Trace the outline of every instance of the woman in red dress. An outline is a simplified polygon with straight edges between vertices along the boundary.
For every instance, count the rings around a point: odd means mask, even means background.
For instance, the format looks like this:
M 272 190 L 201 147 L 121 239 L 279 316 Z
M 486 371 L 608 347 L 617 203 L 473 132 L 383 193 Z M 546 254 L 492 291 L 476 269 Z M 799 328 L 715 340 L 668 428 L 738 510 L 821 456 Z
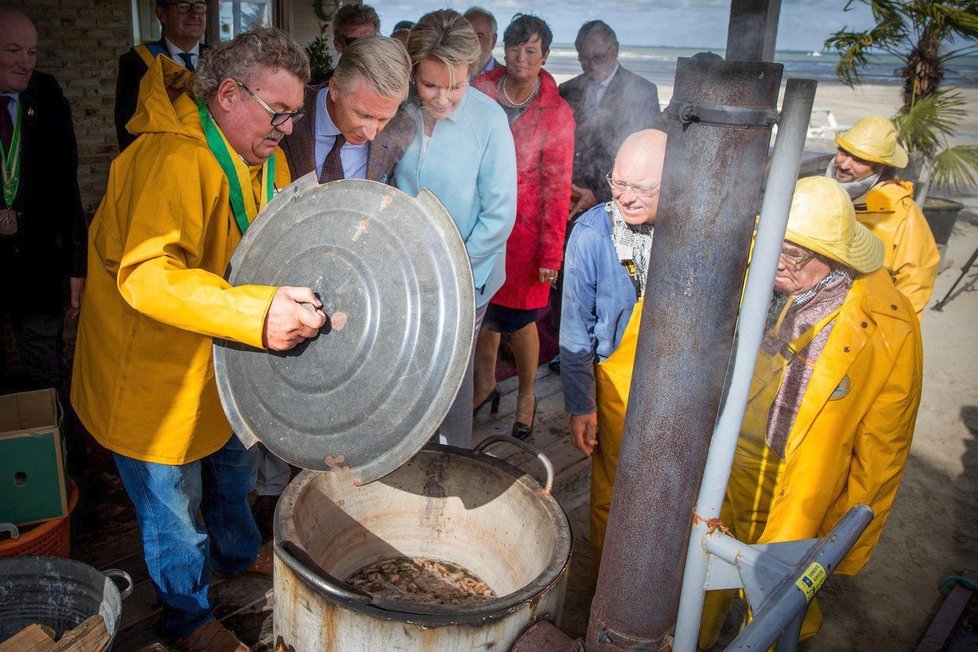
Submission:
M 522 439 L 532 432 L 536 409 L 533 383 L 539 360 L 539 340 L 535 322 L 538 310 L 546 306 L 550 287 L 560 268 L 565 229 L 569 208 L 575 125 L 571 108 L 559 95 L 555 80 L 542 67 L 549 53 L 553 33 L 545 22 L 536 16 L 517 14 L 504 32 L 505 66 L 493 69 L 474 80 L 473 85 L 497 101 L 507 114 L 516 146 L 518 187 L 516 224 L 506 244 L 506 281 L 491 301 L 479 337 L 476 354 L 475 403 L 480 407 L 489 400 L 498 405 L 498 392 L 494 378 L 496 356 L 502 332 L 510 334 L 519 380 L 519 389 L 513 435 Z

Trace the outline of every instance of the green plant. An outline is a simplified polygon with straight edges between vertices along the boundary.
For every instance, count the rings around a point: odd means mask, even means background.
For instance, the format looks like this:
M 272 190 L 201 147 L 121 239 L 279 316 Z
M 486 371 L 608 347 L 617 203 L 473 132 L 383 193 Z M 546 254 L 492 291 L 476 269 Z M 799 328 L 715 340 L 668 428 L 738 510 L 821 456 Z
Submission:
M 877 50 L 892 54 L 904 63 L 899 72 L 903 80 L 902 105 L 894 118 L 902 143 L 919 169 L 918 198 L 922 203 L 930 183 L 965 188 L 978 186 L 978 146 L 951 145 L 950 140 L 956 126 L 965 115 L 965 100 L 957 90 L 941 88 L 948 64 L 957 58 L 978 53 L 978 0 L 858 0 L 870 7 L 875 24 L 865 31 L 840 30 L 825 40 L 825 47 L 837 51 L 839 56 L 836 71 L 839 79 L 851 87 L 861 82 L 860 70 L 868 64 L 870 55 Z M 850 11 L 857 0 L 847 0 L 844 10 Z
M 313 39 L 310 43 L 306 45 L 305 50 L 310 62 L 310 69 L 312 81 L 317 82 L 323 79 L 333 69 L 332 60 L 330 52 L 329 43 L 325 35 L 329 28 L 330 23 L 320 23 L 320 36 Z

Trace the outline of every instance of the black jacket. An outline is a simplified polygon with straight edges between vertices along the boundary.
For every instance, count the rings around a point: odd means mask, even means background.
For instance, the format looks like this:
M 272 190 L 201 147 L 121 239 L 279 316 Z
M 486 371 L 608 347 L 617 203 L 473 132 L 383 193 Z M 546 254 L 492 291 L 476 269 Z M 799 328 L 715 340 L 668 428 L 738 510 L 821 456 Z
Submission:
M 67 280 L 69 276 L 84 277 L 86 273 L 87 225 L 81 202 L 77 180 L 77 148 L 69 104 L 56 80 L 50 75 L 35 70 L 27 88 L 20 96 L 22 169 L 20 183 L 12 208 L 17 211 L 18 231 L 14 236 L 0 236 L 0 304 L 2 310 L 17 314 L 55 314 L 64 309 L 68 297 Z M 0 203 L 6 204 L 0 195 Z
M 582 74 L 560 85 L 558 90 L 574 111 L 576 123 L 573 183 L 592 189 L 599 201 L 606 202 L 612 198 L 604 176 L 611 170 L 618 149 L 626 137 L 638 131 L 650 128 L 665 129 L 665 123 L 661 116 L 656 85 L 619 65 L 593 115 L 586 121 L 581 119 L 580 112 L 586 100 L 588 78 Z
M 136 51 L 134 47 L 119 57 L 119 70 L 117 78 L 114 120 L 120 152 L 137 138 L 126 130 L 125 126 L 135 113 L 138 97 L 140 83 L 148 68 L 140 55 Z M 173 58 L 164 39 L 159 41 L 145 44 L 152 49 L 156 49 Z M 199 53 L 202 57 L 207 48 L 207 45 L 201 44 Z

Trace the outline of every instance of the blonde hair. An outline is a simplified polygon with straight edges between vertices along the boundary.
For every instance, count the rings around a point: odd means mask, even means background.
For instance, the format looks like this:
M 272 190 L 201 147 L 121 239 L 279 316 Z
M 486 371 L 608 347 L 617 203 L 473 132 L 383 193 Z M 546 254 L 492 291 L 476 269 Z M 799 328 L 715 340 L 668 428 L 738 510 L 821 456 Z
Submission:
M 411 68 L 411 62 L 402 43 L 394 38 L 379 36 L 372 36 L 355 40 L 344 50 L 332 77 L 341 89 L 348 90 L 357 79 L 363 79 L 380 96 L 388 98 L 407 98 Z
M 193 86 L 194 95 L 199 99 L 208 100 L 214 95 L 222 81 L 229 78 L 248 83 L 252 81 L 254 73 L 261 68 L 286 71 L 305 84 L 310 80 L 309 62 L 305 53 L 288 33 L 273 27 L 257 27 L 240 34 L 231 40 L 220 44 L 205 52 L 194 75 Z
M 461 14 L 453 10 L 446 9 L 431 12 L 423 16 L 411 31 L 407 45 L 412 65 L 416 67 L 421 61 L 432 59 L 444 63 L 453 76 L 455 66 L 464 65 L 469 75 L 474 72 L 473 67 L 480 60 L 481 50 L 478 38 L 469 21 Z

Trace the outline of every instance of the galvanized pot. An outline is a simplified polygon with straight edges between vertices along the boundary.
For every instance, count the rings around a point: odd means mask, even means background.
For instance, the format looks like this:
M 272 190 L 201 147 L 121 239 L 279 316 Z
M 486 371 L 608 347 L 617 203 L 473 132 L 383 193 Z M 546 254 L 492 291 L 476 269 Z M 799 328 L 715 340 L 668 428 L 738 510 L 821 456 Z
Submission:
M 118 569 L 111 569 L 101 572 L 84 563 L 59 557 L 11 557 L 0 559 L 0 642 L 13 636 L 31 624 L 38 623 L 52 628 L 58 638 L 97 613 L 103 616 L 110 638 L 105 650 L 111 648 L 122 615 L 122 600 L 132 592 L 132 581 L 128 574 Z M 120 591 L 113 578 L 123 579 L 126 587 Z
M 557 622 L 562 607 L 571 551 L 571 533 L 565 514 L 549 492 L 554 474 L 547 458 L 527 444 L 508 437 L 491 438 L 474 451 L 441 446 L 427 447 L 396 471 L 375 482 L 356 487 L 342 471 L 301 472 L 283 493 L 275 516 L 274 633 L 277 649 L 307 652 L 318 650 L 429 650 L 508 649 L 528 626 L 541 618 Z M 393 556 L 422 557 L 458 563 L 489 584 L 498 597 L 475 607 L 421 606 L 373 598 L 341 581 L 369 563 Z M 487 444 L 505 439 L 536 454 L 549 470 L 545 487 L 508 463 L 481 453 Z

